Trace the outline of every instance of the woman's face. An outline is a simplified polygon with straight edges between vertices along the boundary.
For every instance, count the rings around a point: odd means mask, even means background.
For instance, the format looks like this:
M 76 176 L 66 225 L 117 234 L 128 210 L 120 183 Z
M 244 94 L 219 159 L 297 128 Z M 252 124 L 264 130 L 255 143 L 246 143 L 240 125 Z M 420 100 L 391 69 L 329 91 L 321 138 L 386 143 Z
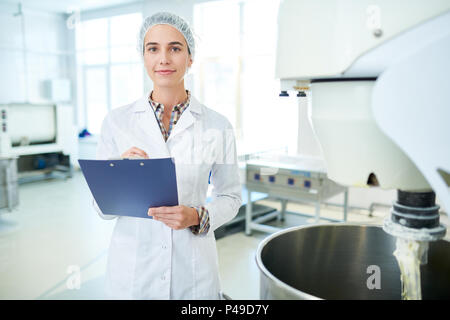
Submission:
M 144 64 L 148 74 L 152 80 L 155 86 L 166 87 L 174 87 L 178 86 L 183 82 L 186 71 L 192 64 L 192 60 L 190 56 L 185 38 L 177 29 L 169 25 L 154 25 L 147 33 L 144 39 Z

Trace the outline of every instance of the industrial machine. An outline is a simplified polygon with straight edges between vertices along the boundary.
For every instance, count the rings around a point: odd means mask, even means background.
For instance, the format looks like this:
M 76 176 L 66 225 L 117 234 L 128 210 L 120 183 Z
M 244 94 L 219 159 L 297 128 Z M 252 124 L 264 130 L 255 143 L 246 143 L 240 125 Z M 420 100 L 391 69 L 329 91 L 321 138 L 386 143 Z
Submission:
M 9 104 L 0 106 L 1 119 L 0 146 L 0 157 L 8 159 L 16 159 L 19 183 L 50 176 L 55 172 L 59 172 L 65 177 L 70 177 L 72 173 L 72 167 L 76 160 L 77 146 L 77 135 L 76 128 L 73 123 L 73 108 L 69 106 L 52 104 Z
M 332 221 L 347 221 L 348 197 L 348 189 L 336 183 L 328 178 L 326 172 L 326 167 L 323 159 L 313 157 L 299 156 L 292 156 L 277 154 L 261 155 L 258 159 L 247 160 L 246 167 L 246 181 L 247 199 L 252 199 L 252 192 L 258 192 L 267 194 L 270 197 L 281 201 L 281 211 L 276 211 L 253 219 L 253 204 L 250 200 L 246 206 L 246 234 L 250 235 L 253 229 L 265 232 L 275 232 L 282 229 L 264 223 L 276 217 L 283 222 L 286 211 L 287 201 L 302 202 L 313 202 L 315 205 L 315 223 L 319 222 L 320 216 L 320 204 L 327 199 L 337 194 L 344 193 L 343 214 L 343 220 L 338 220 L 325 217 L 321 219 Z M 308 217 L 309 215 L 301 213 L 289 213 Z
M 301 227 L 280 232 L 261 244 L 257 260 L 261 273 L 261 297 L 320 298 L 347 298 L 345 294 L 337 289 L 343 283 L 327 276 L 328 293 L 293 277 L 317 279 L 333 272 L 324 265 L 314 269 L 308 259 L 321 262 L 324 246 L 334 247 L 344 258 L 338 265 L 344 276 L 350 269 L 362 272 L 367 280 L 366 268 L 371 265 L 380 266 L 395 263 L 383 269 L 382 276 L 395 282 L 395 294 L 373 288 L 350 277 L 345 280 L 346 290 L 360 293 L 352 298 L 401 298 L 399 287 L 408 287 L 411 283 L 423 291 L 411 298 L 448 298 L 450 270 L 448 259 L 450 243 L 441 239 L 445 236 L 446 228 L 440 224 L 440 208 L 450 212 L 450 150 L 449 146 L 450 92 L 448 88 L 448 77 L 450 66 L 450 2 L 445 0 L 377 1 L 358 0 L 350 1 L 328 0 L 286 0 L 281 2 L 278 15 L 278 34 L 276 75 L 281 81 L 281 96 L 296 94 L 302 99 L 310 99 L 310 119 L 321 146 L 327 166 L 328 177 L 338 183 L 351 186 L 375 186 L 386 189 L 398 189 L 398 197 L 382 227 L 348 226 L 312 226 L 310 232 Z M 270 239 L 273 243 L 295 241 L 295 250 L 270 250 Z M 422 271 L 422 275 L 411 280 L 406 271 L 413 266 Z M 272 258 L 287 267 L 282 272 L 274 271 Z M 418 244 L 415 254 L 401 249 Z M 396 265 L 392 241 L 396 242 Z M 441 280 L 427 276 L 430 271 Z M 399 256 L 410 260 L 404 264 Z M 320 236 L 328 232 L 334 236 Z M 361 246 L 365 251 L 361 257 Z

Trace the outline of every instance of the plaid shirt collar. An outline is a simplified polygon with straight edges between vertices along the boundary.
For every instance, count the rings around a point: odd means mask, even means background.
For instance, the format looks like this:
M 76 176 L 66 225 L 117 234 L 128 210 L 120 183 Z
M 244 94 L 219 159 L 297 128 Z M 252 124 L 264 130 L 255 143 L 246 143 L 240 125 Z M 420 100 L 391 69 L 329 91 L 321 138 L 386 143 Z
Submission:
M 186 90 L 187 95 L 187 99 L 185 101 L 178 104 L 173 107 L 172 113 L 175 112 L 179 113 L 179 115 L 181 115 L 185 109 L 189 106 L 190 102 L 191 95 L 189 90 Z M 155 113 L 161 113 L 161 115 L 164 111 L 164 105 L 160 103 L 156 102 L 152 100 L 152 95 L 153 91 L 152 91 L 149 96 L 149 102 L 152 108 Z
M 190 92 L 186 89 L 187 98 L 184 102 L 180 103 L 173 107 L 171 114 L 170 113 L 169 127 L 166 129 L 163 123 L 164 105 L 160 103 L 153 101 L 151 97 L 153 92 L 149 96 L 149 102 L 154 112 L 155 117 L 157 121 L 164 139 L 166 142 L 171 134 L 173 128 L 177 123 L 185 109 L 189 106 L 190 100 Z

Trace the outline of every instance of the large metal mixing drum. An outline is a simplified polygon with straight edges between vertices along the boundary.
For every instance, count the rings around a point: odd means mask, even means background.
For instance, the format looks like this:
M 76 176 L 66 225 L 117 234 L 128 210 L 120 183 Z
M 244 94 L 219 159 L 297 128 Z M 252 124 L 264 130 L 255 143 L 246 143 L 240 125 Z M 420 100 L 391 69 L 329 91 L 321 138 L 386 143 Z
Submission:
M 256 256 L 257 264 L 261 272 L 260 291 L 260 299 L 401 299 L 401 290 L 400 271 L 393 253 L 395 249 L 395 238 L 383 231 L 382 227 L 366 225 L 346 224 L 341 223 L 296 227 L 280 231 L 268 237 L 259 245 Z M 422 299 L 450 299 L 450 242 L 440 240 L 429 244 L 428 263 L 421 267 Z M 380 289 L 375 288 L 369 284 L 372 276 L 379 276 Z M 375 275 L 377 266 L 379 271 L 378 275 Z

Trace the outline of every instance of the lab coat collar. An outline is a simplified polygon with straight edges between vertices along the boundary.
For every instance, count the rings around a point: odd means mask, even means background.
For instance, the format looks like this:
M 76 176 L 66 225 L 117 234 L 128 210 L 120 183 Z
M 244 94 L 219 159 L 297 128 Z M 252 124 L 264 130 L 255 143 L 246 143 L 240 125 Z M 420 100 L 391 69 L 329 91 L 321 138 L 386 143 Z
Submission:
M 200 102 L 191 95 L 190 104 L 188 108 L 184 111 L 177 123 L 173 129 L 167 141 L 167 142 L 172 141 L 174 137 L 178 135 L 191 126 L 198 118 L 201 113 L 203 108 Z M 148 117 L 142 118 L 143 120 L 142 126 L 146 132 L 150 135 L 161 135 L 161 142 L 165 143 L 156 119 L 153 114 L 153 110 L 149 103 L 148 98 L 151 92 L 148 92 L 138 100 L 134 103 L 133 110 L 135 112 L 152 112 L 148 114 L 152 120 L 150 120 L 152 124 L 151 126 L 148 126 Z
M 137 112 L 152 111 L 148 98 L 150 94 L 150 92 L 146 92 L 140 99 L 135 102 L 133 110 L 135 112 Z M 184 111 L 189 111 L 192 113 L 201 114 L 202 112 L 202 107 L 199 101 L 191 94 L 190 103 L 189 107 Z

